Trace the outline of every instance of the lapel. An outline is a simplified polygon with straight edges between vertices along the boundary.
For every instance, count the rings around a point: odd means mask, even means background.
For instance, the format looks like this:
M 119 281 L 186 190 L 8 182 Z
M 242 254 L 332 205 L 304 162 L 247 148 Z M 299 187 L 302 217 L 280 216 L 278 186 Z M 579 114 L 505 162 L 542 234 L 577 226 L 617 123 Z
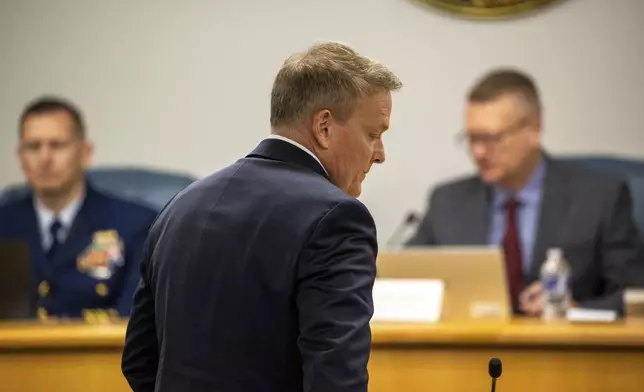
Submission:
M 479 178 L 475 178 L 471 184 L 472 189 L 464 194 L 468 196 L 463 204 L 457 208 L 459 208 L 462 220 L 465 224 L 462 228 L 467 242 L 476 245 L 484 245 L 488 243 L 489 220 L 490 216 L 489 212 L 490 196 L 489 188 Z
M 66 264 L 71 260 L 75 262 L 92 240 L 92 235 L 95 230 L 97 216 L 101 214 L 100 203 L 96 200 L 99 196 L 97 192 L 88 183 L 86 186 L 86 194 L 83 203 L 76 216 L 65 240 L 56 254 L 52 262 L 54 266 L 60 266 Z
M 533 250 L 533 255 L 529 278 L 530 281 L 537 279 L 548 248 L 557 245 L 561 237 L 560 233 L 570 204 L 570 193 L 568 187 L 568 182 L 565 173 L 559 167 L 559 163 L 545 155 L 547 165 L 537 231 L 536 237 Z
M 288 142 L 282 140 L 269 138 L 262 140 L 252 153 L 247 156 L 248 158 L 255 157 L 260 157 L 278 161 L 292 163 L 310 170 L 328 179 L 328 177 L 324 169 L 319 162 L 308 153 L 300 148 Z

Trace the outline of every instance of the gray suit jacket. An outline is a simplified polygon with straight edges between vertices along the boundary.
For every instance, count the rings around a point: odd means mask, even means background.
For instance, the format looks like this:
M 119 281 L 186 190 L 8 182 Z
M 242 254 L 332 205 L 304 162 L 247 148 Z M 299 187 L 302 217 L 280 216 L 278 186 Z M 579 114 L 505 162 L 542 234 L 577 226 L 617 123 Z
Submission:
M 639 276 L 644 271 L 641 238 L 633 221 L 630 192 L 626 184 L 618 179 L 571 164 L 547 157 L 547 168 L 538 227 L 533 251 L 533 260 L 530 271 L 526 273 L 526 284 L 530 284 L 539 278 L 539 271 L 549 247 L 561 247 L 572 269 L 571 284 L 573 298 L 582 306 L 603 309 L 622 310 L 622 290 L 625 285 L 641 285 L 644 276 Z M 471 177 L 438 186 L 431 194 L 427 211 L 416 232 L 406 245 L 412 246 L 453 245 L 484 245 L 488 242 L 490 190 L 478 177 Z

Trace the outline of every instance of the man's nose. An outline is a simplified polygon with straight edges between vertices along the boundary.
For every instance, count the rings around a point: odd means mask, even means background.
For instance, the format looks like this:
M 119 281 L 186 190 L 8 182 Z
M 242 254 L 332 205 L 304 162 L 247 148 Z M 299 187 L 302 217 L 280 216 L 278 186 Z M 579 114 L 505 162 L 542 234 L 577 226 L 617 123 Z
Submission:
M 41 165 L 48 166 L 51 162 L 53 158 L 53 150 L 50 146 L 44 145 L 39 149 L 38 154 L 38 160 Z
M 471 146 L 471 152 L 474 158 L 478 158 L 478 159 L 482 158 L 486 156 L 488 150 L 486 146 L 482 143 L 473 143 Z
M 374 163 L 380 163 L 378 164 L 384 163 L 386 156 L 384 146 L 381 141 L 378 146 L 376 148 L 374 152 L 374 156 L 373 159 Z

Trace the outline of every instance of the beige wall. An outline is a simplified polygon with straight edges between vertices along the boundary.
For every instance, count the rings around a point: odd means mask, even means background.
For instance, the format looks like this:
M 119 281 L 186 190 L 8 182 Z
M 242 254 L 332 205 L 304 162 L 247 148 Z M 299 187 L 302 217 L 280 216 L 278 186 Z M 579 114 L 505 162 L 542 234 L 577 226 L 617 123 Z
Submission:
M 457 20 L 406 0 L 184 0 L 178 1 L 145 0 L 0 0 L 0 186 L 22 178 L 14 155 L 16 119 L 25 102 L 42 93 L 63 93 L 84 108 L 92 138 L 97 144 L 96 164 L 141 164 L 189 171 L 201 176 L 220 168 L 249 151 L 268 131 L 269 92 L 273 75 L 285 56 L 320 39 L 342 40 L 390 65 L 407 85 L 395 98 L 391 132 L 386 136 L 388 163 L 370 173 L 362 198 L 375 215 L 381 239 L 387 238 L 407 208 L 422 209 L 429 186 L 443 179 L 472 169 L 466 154 L 454 144 L 454 135 L 461 127 L 462 97 L 473 78 L 492 65 L 520 65 L 534 74 L 541 86 L 545 102 L 546 145 L 552 152 L 602 152 L 644 157 L 644 0 L 571 0 L 538 15 L 511 21 L 486 23 Z

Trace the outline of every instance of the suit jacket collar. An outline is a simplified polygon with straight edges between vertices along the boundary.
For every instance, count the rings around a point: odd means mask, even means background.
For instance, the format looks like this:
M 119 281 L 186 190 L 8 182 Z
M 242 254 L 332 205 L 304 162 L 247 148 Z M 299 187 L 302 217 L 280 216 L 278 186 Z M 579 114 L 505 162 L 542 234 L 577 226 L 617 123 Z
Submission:
M 260 157 L 273 160 L 295 164 L 310 170 L 328 179 L 329 178 L 324 168 L 319 161 L 314 158 L 310 153 L 291 143 L 279 139 L 269 138 L 262 141 L 247 157 Z
M 479 175 L 472 178 L 469 189 L 465 192 L 468 196 L 461 208 L 463 216 L 469 223 L 467 233 L 464 233 L 467 243 L 480 244 L 487 244 L 489 240 L 490 220 L 490 207 L 495 209 L 502 208 L 510 194 L 510 192 L 483 182 Z M 540 177 L 547 176 L 547 170 L 550 165 L 551 160 L 545 152 L 543 153 L 544 161 L 542 164 L 532 176 L 531 181 L 534 182 L 533 187 L 546 186 L 545 180 Z M 531 196 L 528 191 L 525 196 Z M 540 173 L 545 170 L 546 173 Z
M 97 220 L 99 220 L 102 214 L 102 209 L 101 196 L 99 192 L 87 182 L 85 199 L 68 234 L 67 241 L 64 242 L 55 257 L 54 264 L 60 263 L 71 258 L 75 260 L 77 258 L 73 255 L 78 255 L 84 250 L 78 247 L 84 247 L 86 244 L 79 243 L 73 239 L 81 238 L 88 233 L 94 233 L 97 229 Z
M 84 199 L 68 232 L 65 240 L 61 245 L 52 263 L 55 265 L 69 259 L 71 254 L 79 253 L 79 249 L 74 249 L 80 245 L 73 240 L 79 238 L 84 234 L 94 232 L 96 225 L 96 220 L 101 216 L 101 194 L 87 181 Z M 35 208 L 34 197 L 31 192 L 24 205 L 28 207 L 27 231 L 28 235 L 41 251 L 44 256 L 46 250 L 41 247 L 43 241 L 39 227 L 37 215 Z
M 85 197 L 85 189 L 83 189 L 81 194 L 74 200 L 64 207 L 60 212 L 56 213 L 50 210 L 40 201 L 33 197 L 34 207 L 38 221 L 41 236 L 48 239 L 47 241 L 43 241 L 46 249 L 48 248 L 53 240 L 53 239 L 49 233 L 50 227 L 56 217 L 62 225 L 62 229 L 63 235 L 58 237 L 65 239 L 76 217 Z
M 558 246 L 561 236 L 560 231 L 570 205 L 570 192 L 568 186 L 569 182 L 565 171 L 557 160 L 552 158 L 548 153 L 544 152 L 543 155 L 545 163 L 545 177 L 543 181 L 543 192 L 534 245 L 532 251 L 532 263 L 527 275 L 529 282 L 538 279 L 540 269 L 545 259 L 548 247 Z M 464 233 L 467 237 L 469 243 L 487 244 L 490 221 L 489 208 L 492 201 L 492 188 L 484 183 L 480 178 L 475 177 L 469 198 L 463 207 L 464 214 L 471 223 L 468 233 Z
M 551 160 L 544 157 L 541 162 L 531 175 L 527 183 L 523 188 L 516 192 L 496 186 L 491 186 L 493 208 L 496 210 L 504 210 L 506 204 L 510 197 L 514 197 L 519 203 L 526 203 L 535 202 L 539 198 L 544 186 L 544 181 L 547 171 L 548 164 Z

